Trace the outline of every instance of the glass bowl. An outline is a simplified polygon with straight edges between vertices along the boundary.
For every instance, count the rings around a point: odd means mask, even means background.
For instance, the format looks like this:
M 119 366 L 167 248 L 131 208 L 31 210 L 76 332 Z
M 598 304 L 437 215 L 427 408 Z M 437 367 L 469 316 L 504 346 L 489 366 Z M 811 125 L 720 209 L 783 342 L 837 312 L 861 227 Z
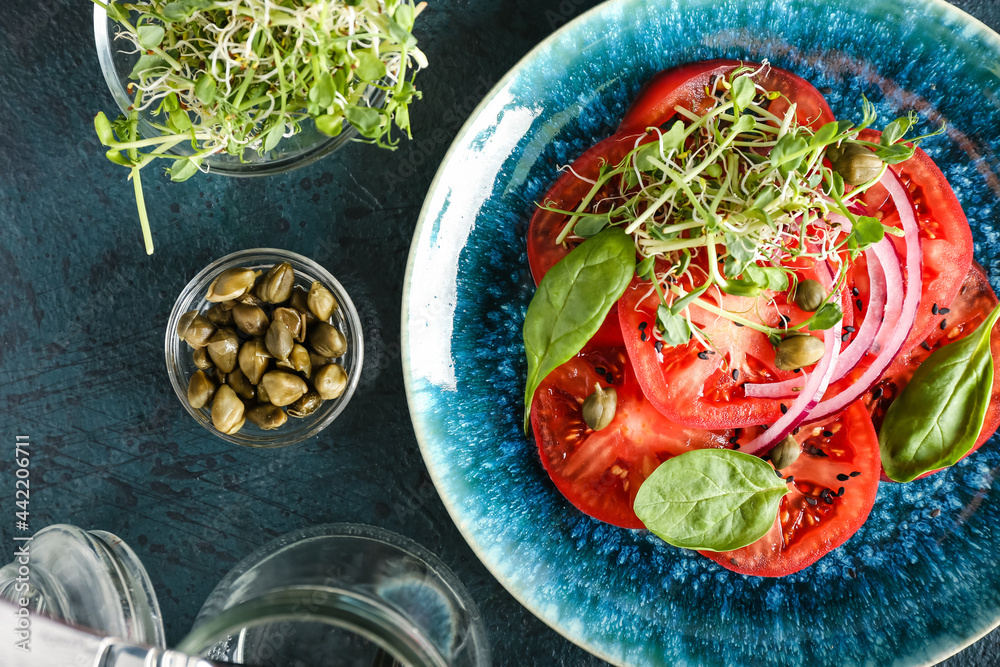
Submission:
M 294 136 L 283 138 L 275 149 L 261 154 L 254 150 L 246 150 L 242 157 L 221 153 L 206 157 L 202 163 L 202 168 L 214 173 L 237 177 L 246 177 L 281 173 L 308 165 L 340 148 L 358 136 L 355 129 L 346 123 L 343 131 L 336 138 L 320 133 L 310 118 L 301 123 L 301 131 Z M 111 93 L 122 113 L 128 113 L 132 100 L 126 89 L 129 82 L 129 75 L 139 55 L 127 52 L 129 44 L 115 38 L 118 27 L 101 6 L 95 4 L 93 13 L 95 40 L 101 69 Z M 158 137 L 162 134 L 153 126 L 151 113 L 141 112 L 139 118 L 139 131 L 144 138 Z M 174 155 L 189 155 L 193 152 L 188 142 L 182 142 L 167 152 Z
M 342 286 L 326 269 L 306 257 L 280 249 L 259 248 L 241 251 L 221 258 L 208 265 L 187 284 L 176 300 L 167 325 L 164 346 L 167 370 L 174 391 L 189 414 L 200 424 L 217 436 L 235 444 L 265 448 L 292 445 L 314 436 L 331 423 L 346 407 L 357 386 L 363 363 L 363 338 L 360 319 L 351 300 Z M 177 336 L 177 324 L 184 313 L 194 310 L 204 313 L 212 304 L 205 298 L 212 281 L 225 270 L 237 267 L 265 271 L 282 262 L 288 262 L 295 271 L 295 285 L 308 289 L 312 282 L 317 280 L 327 287 L 340 305 L 328 321 L 345 336 L 348 351 L 336 361 L 342 365 L 348 377 L 347 387 L 339 398 L 325 401 L 315 412 L 304 418 L 289 417 L 285 424 L 274 430 L 262 430 L 248 422 L 235 434 L 220 433 L 212 424 L 210 406 L 200 409 L 192 408 L 187 399 L 187 388 L 191 375 L 198 370 L 193 361 L 191 348 Z

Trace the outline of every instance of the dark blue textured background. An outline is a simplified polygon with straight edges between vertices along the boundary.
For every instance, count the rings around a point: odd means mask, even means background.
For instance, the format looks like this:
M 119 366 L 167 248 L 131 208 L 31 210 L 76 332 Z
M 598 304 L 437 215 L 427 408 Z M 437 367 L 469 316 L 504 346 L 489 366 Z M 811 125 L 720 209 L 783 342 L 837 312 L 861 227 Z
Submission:
M 519 606 L 481 566 L 450 521 L 424 469 L 410 425 L 402 384 L 398 326 L 403 269 L 419 207 L 437 165 L 465 118 L 502 74 L 555 27 L 597 3 L 583 0 L 440 0 L 421 18 L 418 36 L 433 65 L 419 79 L 426 98 L 413 108 L 414 138 L 392 155 L 356 144 L 314 165 L 286 175 L 248 180 L 198 176 L 183 184 L 171 184 L 153 167 L 143 173 L 157 251 L 151 258 L 143 254 L 127 171 L 106 161 L 92 131 L 94 113 L 115 111 L 98 68 L 91 27 L 91 6 L 84 0 L 53 0 L 47 4 L 0 2 L 0 266 L 6 274 L 0 294 L 0 412 L 4 425 L 0 451 L 0 529 L 0 554 L 14 535 L 13 448 L 15 434 L 31 436 L 31 529 L 62 522 L 115 532 L 133 547 L 149 570 L 164 613 L 170 643 L 185 634 L 204 598 L 234 563 L 270 538 L 306 525 L 335 521 L 370 523 L 407 535 L 441 556 L 463 580 L 483 612 L 497 664 L 602 665 L 554 633 Z M 162 357 L 162 331 L 175 296 L 191 276 L 215 258 L 245 247 L 277 246 L 310 256 L 331 270 L 351 293 L 365 326 L 366 360 L 360 387 L 347 411 L 318 438 L 293 448 L 271 451 L 240 449 L 208 434 L 185 414 L 169 387 Z M 1000 664 L 1000 637 L 996 634 L 942 664 L 951 667 Z M 955 3 L 995 28 L 1000 27 L 1000 4 L 982 0 Z

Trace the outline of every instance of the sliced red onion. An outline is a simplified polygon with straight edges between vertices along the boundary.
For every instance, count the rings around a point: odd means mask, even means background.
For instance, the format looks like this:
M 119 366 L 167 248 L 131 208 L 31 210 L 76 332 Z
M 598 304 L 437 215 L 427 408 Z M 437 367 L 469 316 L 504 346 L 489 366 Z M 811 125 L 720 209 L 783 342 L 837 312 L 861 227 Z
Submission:
M 840 379 L 856 366 L 866 352 L 870 350 L 875 342 L 876 336 L 885 321 L 891 321 L 898 318 L 899 296 L 894 300 L 895 318 L 884 315 L 886 304 L 886 280 L 881 261 L 872 247 L 865 251 L 867 260 L 870 291 L 867 316 L 851 342 L 841 353 L 833 373 L 831 383 Z M 746 396 L 756 398 L 776 398 L 793 395 L 802 389 L 805 378 L 797 377 L 785 381 L 770 383 L 748 384 L 744 386 Z M 884 239 L 880 243 L 892 247 L 888 240 Z M 898 275 L 898 260 L 894 267 Z M 897 283 L 897 291 L 901 294 Z
M 810 415 L 810 419 L 819 419 L 842 410 L 873 386 L 900 351 L 914 324 L 922 290 L 922 261 L 919 231 L 912 202 L 903 184 L 891 169 L 887 169 L 881 181 L 891 197 L 901 219 L 906 247 L 906 285 L 901 308 L 895 326 L 888 326 L 889 310 L 899 303 L 898 296 L 902 280 L 890 275 L 894 250 L 877 244 L 874 248 L 886 271 L 887 301 L 886 324 L 881 328 L 887 335 L 873 363 L 848 389 L 816 406 Z
M 768 450 L 787 436 L 792 430 L 806 419 L 822 397 L 828 386 L 839 355 L 841 330 L 840 321 L 833 327 L 823 332 L 825 348 L 824 355 L 808 378 L 805 386 L 782 417 L 756 438 L 742 448 L 741 451 L 750 454 Z

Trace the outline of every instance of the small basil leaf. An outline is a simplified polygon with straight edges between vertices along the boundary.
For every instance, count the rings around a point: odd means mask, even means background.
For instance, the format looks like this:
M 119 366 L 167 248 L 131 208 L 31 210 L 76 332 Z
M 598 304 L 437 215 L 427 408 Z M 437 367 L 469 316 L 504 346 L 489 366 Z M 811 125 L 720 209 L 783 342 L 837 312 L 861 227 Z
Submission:
M 859 246 L 863 249 L 882 240 L 885 234 L 884 228 L 881 222 L 877 218 L 866 216 L 859 216 L 858 220 L 853 229 L 853 234 L 856 239 Z
M 609 223 L 608 217 L 592 216 L 586 216 L 579 220 L 573 228 L 573 233 L 584 238 L 588 238 L 595 235 L 605 228 Z
M 879 434 L 879 441 L 882 464 L 888 476 L 897 482 L 908 482 L 925 473 L 956 464 L 972 447 L 978 438 L 991 397 L 994 373 L 991 346 L 991 331 L 1000 314 L 999 305 L 981 325 L 966 337 L 946 345 L 933 353 L 918 367 L 910 381 L 888 409 Z
M 671 309 L 660 303 L 657 309 L 657 326 L 664 340 L 668 345 L 675 346 L 684 344 L 690 339 L 691 335 L 690 326 L 686 318 L 680 315 L 672 313 Z
M 843 316 L 843 312 L 838 304 L 831 302 L 827 302 L 815 314 L 810 320 L 808 328 L 812 331 L 820 331 L 829 329 L 842 320 Z
M 671 545 L 684 548 L 712 551 L 728 551 L 748 546 L 765 535 L 775 522 L 781 498 L 789 492 L 786 483 L 775 475 L 773 468 L 758 457 L 723 449 L 704 449 L 687 452 L 662 463 L 640 486 L 634 502 L 635 513 L 649 530 Z
M 611 308 L 622 295 L 633 277 L 636 263 L 634 241 L 620 227 L 612 227 L 586 240 L 556 264 L 546 273 L 528 307 L 523 328 L 523 335 L 528 368 L 525 391 L 524 430 L 528 431 L 532 398 L 539 384 L 556 368 L 576 355 L 599 329 Z

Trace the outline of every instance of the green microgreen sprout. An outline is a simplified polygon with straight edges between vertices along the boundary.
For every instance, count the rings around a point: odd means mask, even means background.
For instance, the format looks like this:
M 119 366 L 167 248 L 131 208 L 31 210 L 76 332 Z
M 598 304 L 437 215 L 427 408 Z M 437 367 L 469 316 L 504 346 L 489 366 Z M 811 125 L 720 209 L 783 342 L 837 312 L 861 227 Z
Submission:
M 248 150 L 262 155 L 276 149 L 282 140 L 300 132 L 304 121 L 311 119 L 322 133 L 336 137 L 349 125 L 366 141 L 391 150 L 398 144 L 392 127 L 410 136 L 409 104 L 422 95 L 413 84 L 415 73 L 428 65 L 412 34 L 413 24 L 427 3 L 410 0 L 171 0 L 95 0 L 117 24 L 116 38 L 126 44 L 127 51 L 138 55 L 127 89 L 134 101 L 126 114 L 111 122 L 102 112 L 95 117 L 95 130 L 111 161 L 130 168 L 147 253 L 154 251 L 138 172 L 155 159 L 170 159 L 167 171 L 172 181 L 181 182 L 206 169 L 205 158 L 226 152 L 244 161 Z M 158 136 L 142 137 L 139 130 L 140 115 L 156 130 Z
M 769 65 L 765 62 L 758 71 L 746 66 L 713 80 L 704 92 L 716 102 L 702 115 L 679 106 L 669 128 L 653 127 L 617 165 L 604 164 L 587 194 L 572 212 L 545 205 L 541 208 L 568 216 L 556 242 L 586 239 L 609 226 L 621 226 L 633 237 L 638 254 L 637 277 L 649 281 L 660 302 L 654 335 L 668 345 L 680 345 L 694 338 L 707 350 L 713 347 L 708 334 L 690 319 L 690 305 L 763 333 L 776 342 L 793 330 L 823 330 L 834 326 L 842 317 L 838 295 L 848 273 L 848 263 L 887 234 L 899 231 L 859 212 L 858 197 L 881 179 L 886 167 L 912 157 L 916 143 L 943 130 L 902 141 L 918 118 L 912 113 L 887 125 L 878 144 L 858 139 L 859 133 L 877 120 L 874 106 L 863 96 L 861 124 L 837 120 L 816 128 L 798 123 L 795 104 L 785 98 L 786 110 L 780 117 L 768 109 L 781 94 L 763 89 L 753 78 Z M 798 270 L 810 260 L 834 266 L 833 287 L 819 308 L 805 321 L 768 326 L 763 311 L 777 293 L 794 292 Z M 863 154 L 867 169 L 850 171 L 850 179 L 862 173 L 864 181 L 847 183 L 830 156 L 852 151 Z M 723 296 L 748 298 L 744 313 L 731 310 L 738 301 Z

